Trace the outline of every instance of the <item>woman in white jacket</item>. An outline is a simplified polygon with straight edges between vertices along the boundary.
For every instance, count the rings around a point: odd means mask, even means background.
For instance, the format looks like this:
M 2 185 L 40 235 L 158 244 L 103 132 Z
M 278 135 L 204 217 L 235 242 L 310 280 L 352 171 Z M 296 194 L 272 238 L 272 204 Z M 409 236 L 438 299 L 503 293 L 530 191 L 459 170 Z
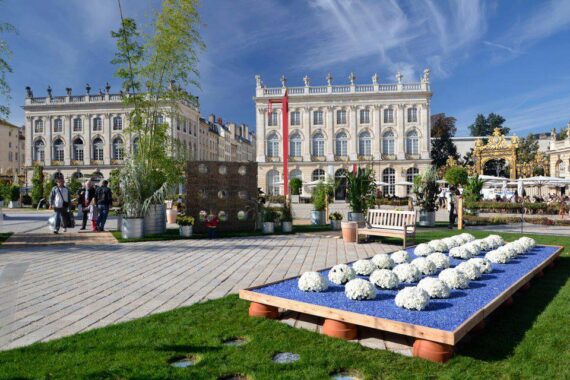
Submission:
M 50 209 L 53 209 L 55 213 L 55 225 L 53 233 L 58 235 L 61 224 L 63 224 L 63 232 L 67 232 L 67 225 L 69 216 L 68 211 L 70 201 L 70 197 L 69 190 L 65 186 L 63 177 L 59 177 L 56 181 L 57 185 L 52 188 L 50 195 Z

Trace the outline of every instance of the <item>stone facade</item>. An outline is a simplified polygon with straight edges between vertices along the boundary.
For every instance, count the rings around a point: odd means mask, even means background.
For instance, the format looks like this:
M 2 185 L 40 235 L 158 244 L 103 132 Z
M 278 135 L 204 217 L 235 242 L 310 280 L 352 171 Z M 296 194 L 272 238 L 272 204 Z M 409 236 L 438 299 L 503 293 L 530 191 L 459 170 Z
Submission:
M 556 140 L 556 132 L 555 130 L 551 133 L 550 150 L 546 153 L 549 158 L 551 176 L 570 179 L 570 123 L 568 124 L 567 134 L 565 140 Z
M 247 125 L 243 124 L 238 125 L 234 123 L 224 123 L 221 118 L 216 119 L 215 115 L 211 114 L 208 119 L 200 118 L 200 141 L 201 151 L 199 157 L 200 160 L 235 162 L 254 162 L 256 158 L 255 150 L 256 148 L 256 137 L 249 129 Z
M 25 153 L 25 141 L 23 129 L 6 121 L 0 120 L 0 176 L 10 177 L 23 174 L 23 169 Z
M 429 70 L 426 69 L 419 83 L 403 83 L 401 74 L 396 75 L 396 84 L 381 84 L 378 75 L 372 76 L 372 84 L 356 85 L 356 77 L 351 72 L 348 85 L 332 85 L 333 79 L 330 73 L 326 78 L 327 84 L 323 86 L 311 86 L 309 77 L 305 77 L 303 87 L 287 87 L 285 77 L 281 77 L 282 87 L 269 88 L 264 85 L 260 76 L 256 76 L 256 95 L 254 99 L 256 109 L 258 178 L 260 187 L 269 194 L 283 193 L 282 164 L 283 166 L 281 112 L 279 103 L 273 106 L 272 115 L 268 115 L 268 100 L 281 98 L 287 90 L 289 98 L 289 178 L 300 177 L 305 183 L 320 179 L 327 175 L 338 177 L 354 165 L 370 165 L 374 169 L 377 180 L 392 184 L 383 188 L 383 193 L 405 196 L 408 190 L 407 186 L 400 186 L 395 183 L 411 180 L 415 174 L 422 172 L 430 166 L 430 101 L 432 94 L 430 89 Z M 336 199 L 344 198 L 341 190 Z

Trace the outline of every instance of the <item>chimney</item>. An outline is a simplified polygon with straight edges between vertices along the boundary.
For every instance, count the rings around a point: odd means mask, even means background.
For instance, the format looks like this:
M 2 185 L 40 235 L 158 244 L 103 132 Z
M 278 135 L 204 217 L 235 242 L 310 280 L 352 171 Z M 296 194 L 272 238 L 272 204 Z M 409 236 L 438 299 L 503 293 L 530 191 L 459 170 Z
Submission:
M 223 125 L 223 121 L 221 117 L 218 117 L 217 122 L 219 125 Z
M 214 114 L 210 114 L 208 118 L 208 121 L 211 123 L 215 123 L 215 116 Z

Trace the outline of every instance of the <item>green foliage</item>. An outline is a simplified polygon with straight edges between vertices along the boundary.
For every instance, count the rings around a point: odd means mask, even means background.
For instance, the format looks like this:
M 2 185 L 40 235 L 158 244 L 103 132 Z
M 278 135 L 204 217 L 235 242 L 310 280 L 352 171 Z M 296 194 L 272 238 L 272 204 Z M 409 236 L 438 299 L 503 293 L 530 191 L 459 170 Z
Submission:
M 121 186 L 120 187 L 121 181 L 121 169 L 116 168 L 111 171 L 109 177 L 109 188 L 110 188 L 114 198 L 117 202 L 119 207 L 122 207 L 123 202 L 122 201 L 123 196 Z
M 545 175 L 545 171 L 543 167 L 542 166 L 538 166 L 533 168 L 533 176 L 541 176 Z
M 31 196 L 33 205 L 37 205 L 44 196 L 44 182 L 43 167 L 39 165 L 35 165 L 34 168 L 33 175 L 31 180 L 32 184 Z
M 9 187 L 9 196 L 11 201 L 19 201 L 20 197 L 20 193 L 21 189 L 20 186 L 13 184 L 10 186 Z
M 292 222 L 293 219 L 291 206 L 289 202 L 284 202 L 282 209 L 281 208 L 280 220 L 286 222 Z
M 480 201 L 482 197 L 481 192 L 483 188 L 484 182 L 480 179 L 478 175 L 469 178 L 465 186 L 464 185 L 463 196 L 466 203 L 472 202 L 476 202 Z
M 455 125 L 456 119 L 453 117 L 448 117 L 443 113 L 442 113 L 431 116 L 431 127 L 432 145 L 431 156 L 433 165 L 439 168 L 445 165 L 448 158 L 451 157 L 457 160 L 459 156 L 457 149 L 451 138 L 455 135 L 456 129 Z
M 432 166 L 432 167 L 421 174 L 414 177 L 414 183 L 412 187 L 412 192 L 416 198 L 416 202 L 422 211 L 432 212 L 437 210 L 437 194 L 438 196 L 437 173 L 436 168 Z
M 71 176 L 71 177 L 67 185 L 71 197 L 75 196 L 78 192 L 83 186 L 82 182 L 74 176 Z
M 444 179 L 451 185 L 455 186 L 464 185 L 467 183 L 468 178 L 468 174 L 467 170 L 463 167 L 455 166 L 457 167 L 452 167 L 447 170 L 444 175 Z
M 9 118 L 10 110 L 9 104 L 11 99 L 11 90 L 7 78 L 7 74 L 11 73 L 12 69 L 8 61 L 12 57 L 12 53 L 6 41 L 1 38 L 3 33 L 15 33 L 16 29 L 10 23 L 0 23 L 0 99 L 5 101 L 0 102 L 0 120 Z
M 190 226 L 194 225 L 195 221 L 195 219 L 191 216 L 182 215 L 178 215 L 176 219 L 176 223 L 180 226 Z
M 56 183 L 52 176 L 48 176 L 47 178 L 46 176 L 43 186 L 43 197 L 45 200 L 47 204 L 48 202 L 49 204 L 51 191 L 54 186 L 56 186 Z
M 339 221 L 343 220 L 343 215 L 341 213 L 337 212 L 334 212 L 329 215 L 329 220 Z
M 475 122 L 468 127 L 470 131 L 471 136 L 490 136 L 493 132 L 495 128 L 499 128 L 504 136 L 510 132 L 510 128 L 502 126 L 506 119 L 500 115 L 494 113 L 490 113 L 486 118 L 483 114 L 478 114 L 476 118 Z
M 299 178 L 292 178 L 289 182 L 289 187 L 292 195 L 300 195 L 300 191 L 302 187 L 302 180 Z
M 539 144 L 537 138 L 533 134 L 529 134 L 526 138 L 521 138 L 520 141 L 519 146 L 517 150 L 517 159 L 519 162 L 526 163 L 532 162 L 535 158 L 536 154 L 539 149 Z
M 262 213 L 264 222 L 275 222 L 279 219 L 279 215 L 276 210 L 270 207 L 265 207 L 262 209 Z
M 333 197 L 332 196 L 334 192 L 333 186 L 328 183 L 322 182 L 317 184 L 312 192 L 311 201 L 313 205 L 313 209 L 316 211 L 325 211 L 327 202 L 330 203 Z
M 364 213 L 375 203 L 376 189 L 374 174 L 373 170 L 370 168 L 359 168 L 357 170 L 346 174 L 347 184 L 347 198 L 352 211 L 355 213 Z

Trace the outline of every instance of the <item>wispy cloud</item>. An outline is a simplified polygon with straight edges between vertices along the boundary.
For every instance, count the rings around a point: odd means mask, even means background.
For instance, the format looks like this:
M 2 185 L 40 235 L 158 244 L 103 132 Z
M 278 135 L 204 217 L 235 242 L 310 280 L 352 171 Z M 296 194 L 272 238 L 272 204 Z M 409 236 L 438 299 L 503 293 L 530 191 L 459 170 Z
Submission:
M 508 51 L 509 53 L 513 53 L 517 52 L 512 48 L 502 44 L 496 43 L 494 43 L 490 41 L 483 41 L 483 45 L 484 44 L 490 47 L 504 50 Z

